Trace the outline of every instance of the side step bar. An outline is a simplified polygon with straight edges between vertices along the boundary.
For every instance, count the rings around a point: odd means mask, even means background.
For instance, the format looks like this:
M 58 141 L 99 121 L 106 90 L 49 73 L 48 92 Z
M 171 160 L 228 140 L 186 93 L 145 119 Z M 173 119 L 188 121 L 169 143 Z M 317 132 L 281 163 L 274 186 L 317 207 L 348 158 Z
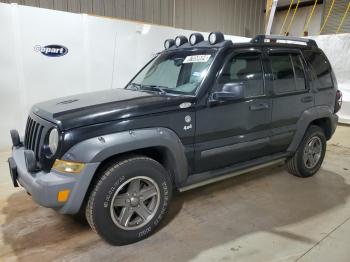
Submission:
M 182 192 L 213 183 L 230 178 L 246 173 L 263 168 L 269 166 L 276 165 L 280 163 L 284 163 L 287 157 L 288 156 L 282 156 L 276 159 L 263 163 L 259 164 L 257 163 L 247 164 L 248 167 L 242 168 L 237 167 L 236 165 L 232 167 L 225 168 L 218 170 L 201 173 L 190 176 L 187 182 L 183 187 L 179 188 L 179 191 Z M 213 178 L 206 178 L 210 175 Z

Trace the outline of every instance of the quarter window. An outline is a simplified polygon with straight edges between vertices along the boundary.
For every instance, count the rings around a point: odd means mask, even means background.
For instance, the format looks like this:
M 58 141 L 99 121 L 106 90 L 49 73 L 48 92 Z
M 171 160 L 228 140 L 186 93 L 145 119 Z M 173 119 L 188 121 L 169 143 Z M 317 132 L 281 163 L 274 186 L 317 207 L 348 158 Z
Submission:
M 305 90 L 305 79 L 303 66 L 302 61 L 299 55 L 295 54 L 270 54 L 271 67 L 273 76 L 273 83 L 274 89 L 277 94 L 281 94 L 296 91 Z
M 260 56 L 255 54 L 246 54 L 232 57 L 230 61 L 226 64 L 220 77 L 218 82 L 220 86 L 226 83 L 243 83 L 244 87 L 245 97 L 250 97 L 259 96 L 264 94 L 263 73 Z
M 311 75 L 313 81 L 318 88 L 331 88 L 333 85 L 331 74 L 331 68 L 329 63 L 322 53 L 318 52 L 310 51 L 304 51 L 304 56 L 310 67 Z

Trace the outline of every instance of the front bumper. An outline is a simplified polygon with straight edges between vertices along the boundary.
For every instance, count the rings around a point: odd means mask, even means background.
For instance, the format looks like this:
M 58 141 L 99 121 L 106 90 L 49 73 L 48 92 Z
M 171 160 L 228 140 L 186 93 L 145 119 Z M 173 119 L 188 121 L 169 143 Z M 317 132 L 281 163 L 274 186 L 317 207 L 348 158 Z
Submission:
M 99 163 L 87 163 L 81 173 L 77 174 L 67 174 L 52 170 L 49 172 L 40 171 L 34 172 L 28 172 L 25 161 L 24 151 L 25 151 L 24 147 L 13 147 L 12 153 L 12 157 L 9 158 L 9 166 L 12 180 L 15 186 L 18 181 L 32 197 L 34 201 L 43 206 L 56 209 L 59 212 L 63 214 L 74 214 L 78 212 L 84 199 L 84 198 L 93 175 L 98 167 Z M 69 199 L 65 202 L 58 202 L 58 192 L 65 190 L 70 190 Z

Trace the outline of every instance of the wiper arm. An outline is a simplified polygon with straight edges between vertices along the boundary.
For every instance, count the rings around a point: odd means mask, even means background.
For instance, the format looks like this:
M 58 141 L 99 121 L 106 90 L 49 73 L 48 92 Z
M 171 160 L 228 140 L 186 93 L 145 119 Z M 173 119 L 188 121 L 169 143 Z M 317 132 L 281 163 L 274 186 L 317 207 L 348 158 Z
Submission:
M 134 83 L 130 83 L 127 87 L 127 89 L 136 90 L 140 90 L 142 86 L 141 84 Z
M 161 94 L 163 94 L 167 93 L 166 89 L 168 89 L 168 88 L 164 86 L 150 85 L 145 85 L 134 83 L 130 83 L 127 88 L 133 90 L 141 91 L 143 90 L 157 92 Z
M 158 93 L 163 94 L 167 93 L 166 90 L 167 89 L 169 88 L 161 86 L 153 85 L 141 85 L 140 88 L 141 86 L 141 90 L 146 90 L 160 92 Z

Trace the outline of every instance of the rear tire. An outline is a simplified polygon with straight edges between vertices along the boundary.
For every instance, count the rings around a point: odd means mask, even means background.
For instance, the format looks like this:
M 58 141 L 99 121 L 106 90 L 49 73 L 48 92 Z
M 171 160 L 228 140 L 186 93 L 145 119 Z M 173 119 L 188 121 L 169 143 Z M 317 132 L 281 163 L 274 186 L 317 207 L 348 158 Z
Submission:
M 92 229 L 98 233 L 103 239 L 113 245 L 123 245 L 133 243 L 141 240 L 147 237 L 153 233 L 166 213 L 172 196 L 172 182 L 168 173 L 161 164 L 151 158 L 140 156 L 135 156 L 127 159 L 111 163 L 102 173 L 99 179 L 90 194 L 85 212 L 87 220 Z
M 292 157 L 288 159 L 286 164 L 288 172 L 295 176 L 300 177 L 310 177 L 314 175 L 320 168 L 322 164 L 325 155 L 326 149 L 326 138 L 324 132 L 319 126 L 311 125 L 307 130 L 301 143 L 298 149 Z

